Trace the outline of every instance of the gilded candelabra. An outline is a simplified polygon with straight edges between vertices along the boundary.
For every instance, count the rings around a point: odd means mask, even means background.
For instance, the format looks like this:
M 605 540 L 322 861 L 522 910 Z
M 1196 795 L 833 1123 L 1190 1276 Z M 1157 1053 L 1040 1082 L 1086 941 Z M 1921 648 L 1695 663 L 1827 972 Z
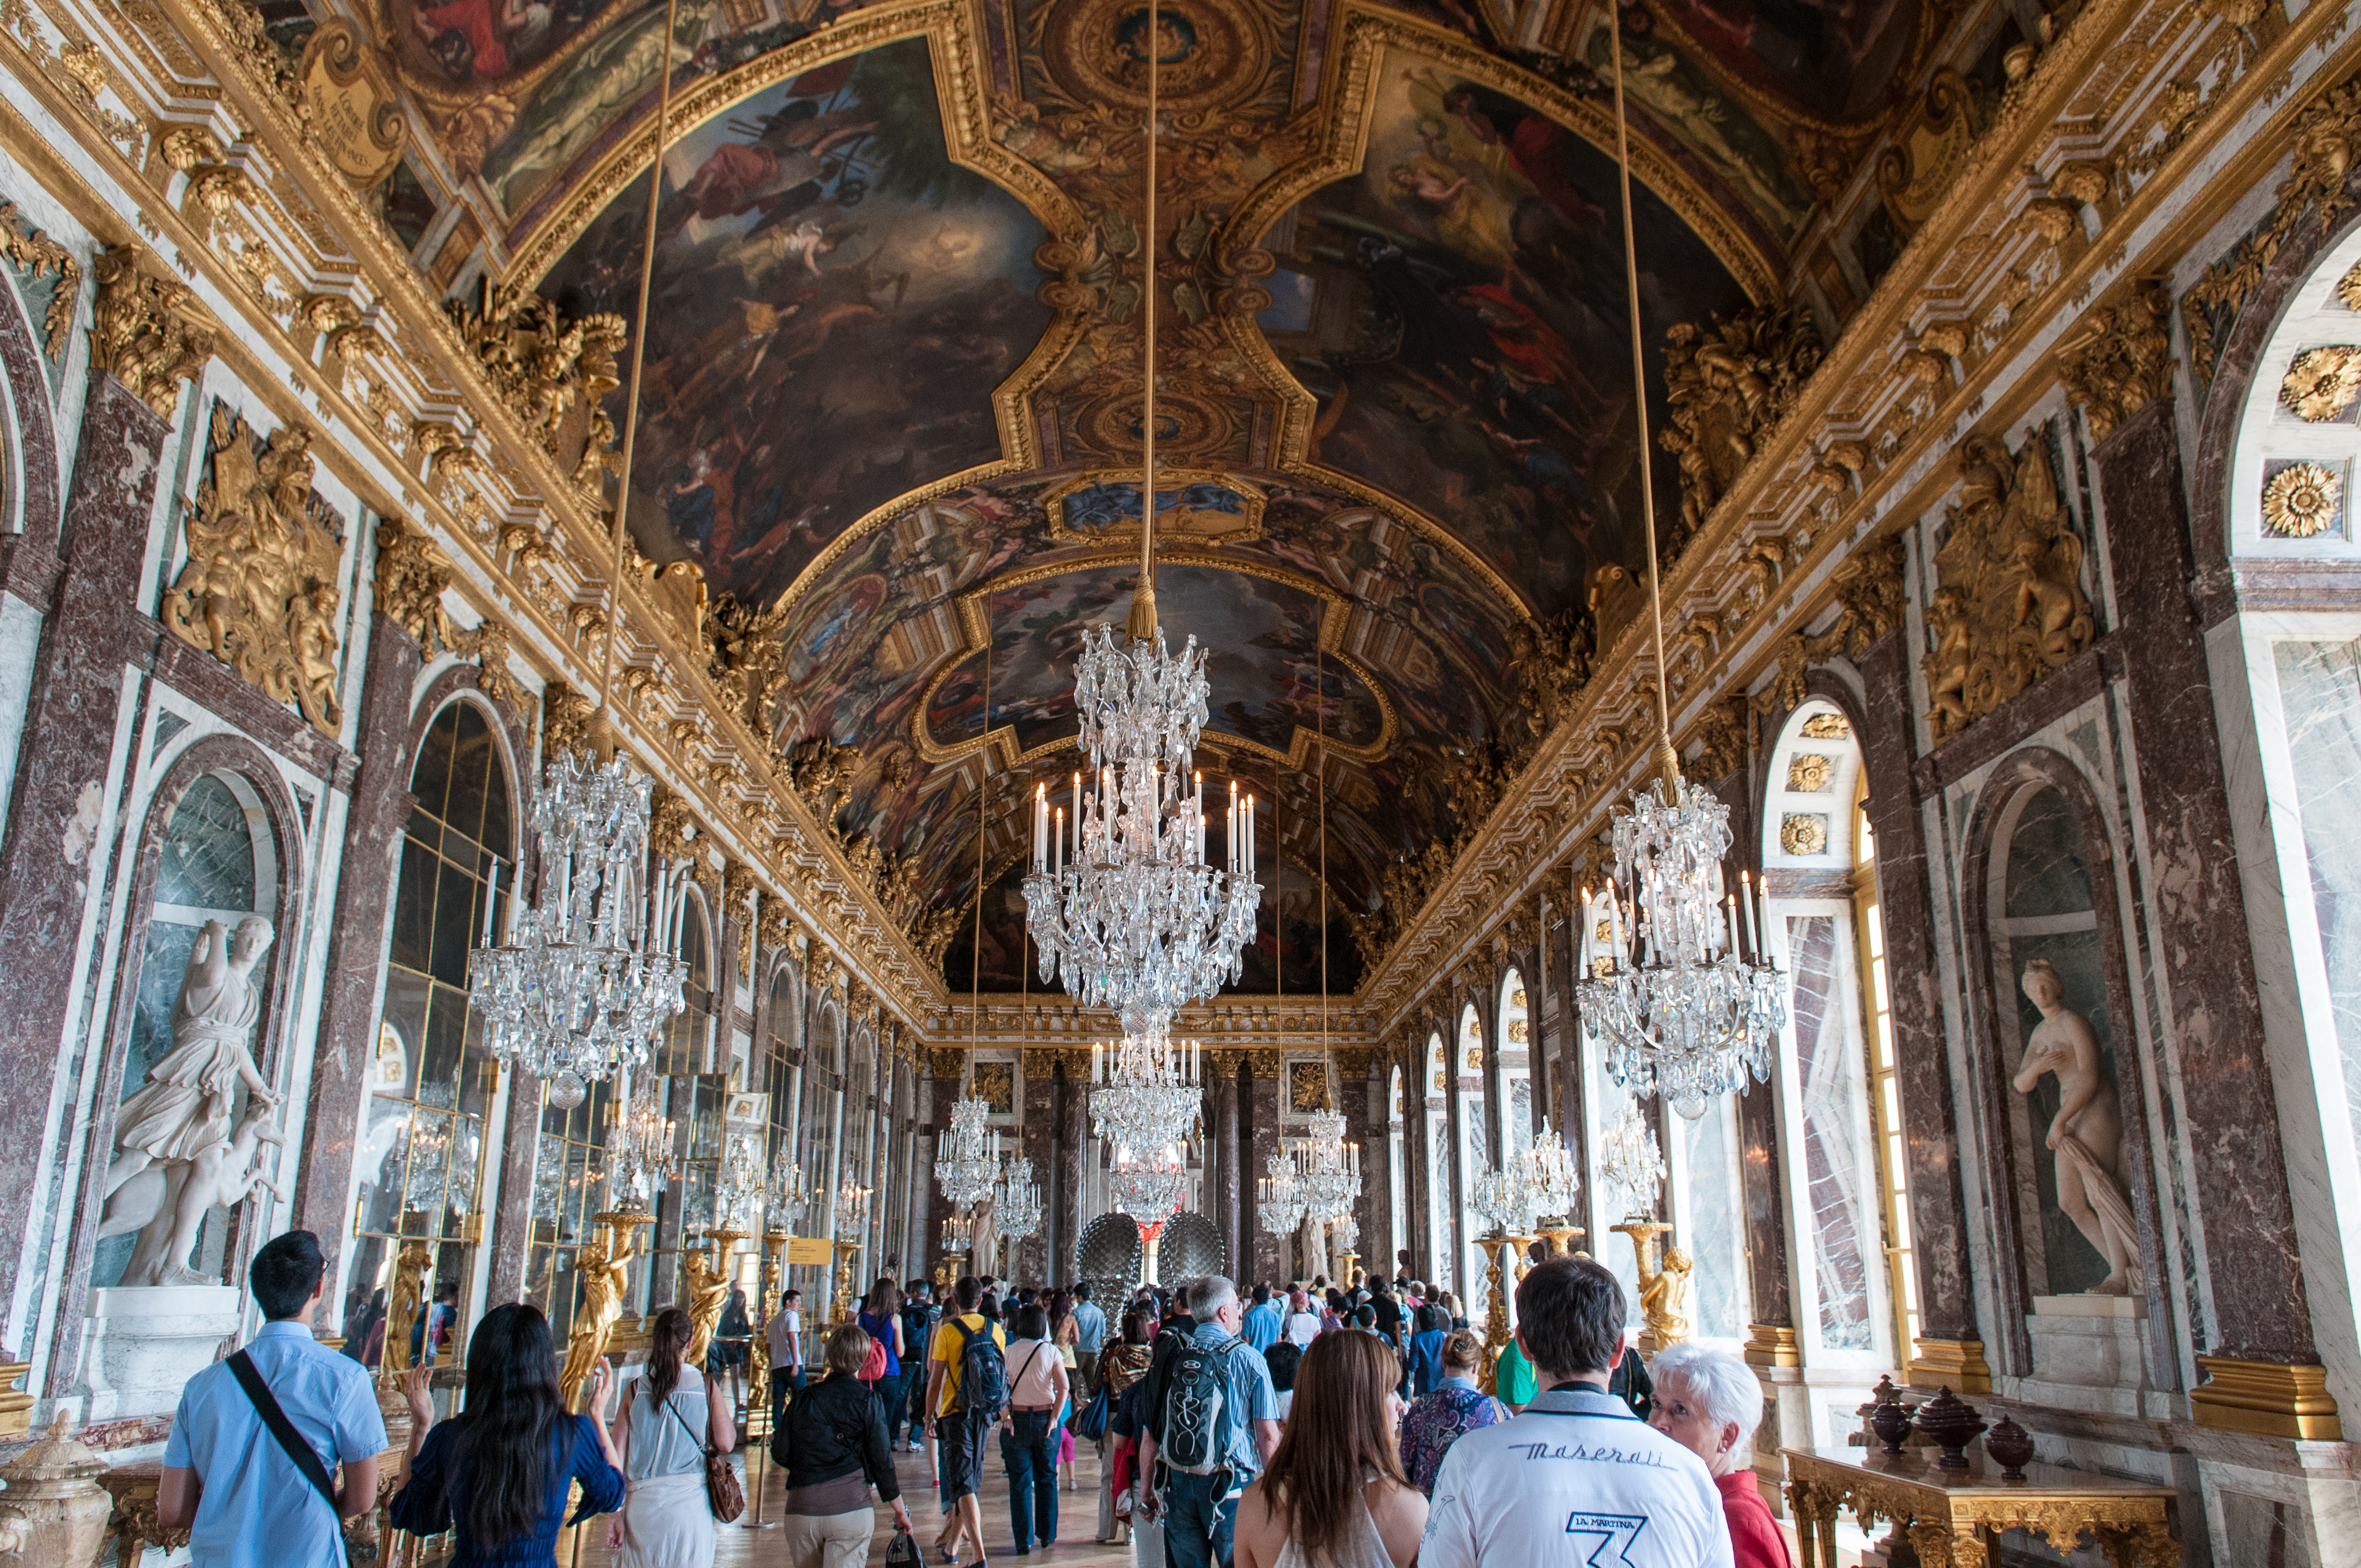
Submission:
M 1692 1263 L 1688 1254 L 1676 1246 L 1666 1249 L 1664 1240 L 1674 1231 L 1671 1225 L 1642 1215 L 1635 1215 L 1610 1228 L 1631 1237 L 1634 1248 L 1643 1328 L 1636 1347 L 1647 1354 L 1688 1337 L 1690 1325 L 1683 1311 Z
M 701 1253 L 688 1252 L 682 1258 L 684 1284 L 688 1293 L 687 1306 L 692 1321 L 692 1338 L 685 1356 L 692 1365 L 702 1365 L 706 1361 L 730 1291 L 729 1261 L 733 1247 L 750 1233 L 723 1227 L 707 1232 L 713 1254 L 708 1263 Z
M 592 1218 L 605 1232 L 599 1240 L 577 1249 L 576 1271 L 583 1296 L 575 1315 L 560 1378 L 562 1395 L 566 1408 L 572 1409 L 591 1372 L 604 1354 L 621 1314 L 629 1265 L 636 1255 L 631 1248 L 632 1233 L 640 1226 L 653 1223 L 653 1215 L 642 1210 L 602 1211 Z

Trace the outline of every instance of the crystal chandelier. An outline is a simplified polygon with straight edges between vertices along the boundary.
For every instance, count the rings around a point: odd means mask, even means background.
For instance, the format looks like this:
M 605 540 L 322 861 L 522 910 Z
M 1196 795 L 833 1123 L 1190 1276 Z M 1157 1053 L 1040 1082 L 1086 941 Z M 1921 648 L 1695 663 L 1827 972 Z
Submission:
M 1013 1241 L 1032 1236 L 1039 1227 L 1043 1212 L 1042 1196 L 1029 1158 L 1012 1157 L 1007 1163 L 993 1200 L 993 1222 L 1004 1238 Z
M 996 1179 L 999 1153 L 998 1135 L 985 1127 L 988 1106 L 982 1099 L 970 1096 L 953 1102 L 949 1133 L 938 1135 L 935 1176 L 944 1198 L 956 1207 L 980 1203 L 992 1197 Z
M 765 1230 L 786 1232 L 801 1219 L 807 1203 L 807 1194 L 804 1172 L 801 1167 L 789 1160 L 781 1163 L 771 1174 L 764 1194 Z
M 749 1235 L 758 1230 L 768 1197 L 761 1161 L 752 1138 L 741 1134 L 730 1137 L 715 1175 L 713 1230 Z
M 1239 951 L 1253 936 L 1261 891 L 1254 879 L 1254 799 L 1231 785 L 1223 870 L 1207 862 L 1202 775 L 1192 771 L 1193 752 L 1208 712 L 1204 657 L 1191 636 L 1177 658 L 1168 651 L 1157 621 L 1154 573 L 1157 309 L 1145 309 L 1140 572 L 1124 636 L 1103 625 L 1085 632 L 1076 668 L 1075 702 L 1081 748 L 1089 754 L 1089 774 L 1074 774 L 1070 838 L 1065 806 L 1053 811 L 1045 786 L 1036 787 L 1031 869 L 1022 886 L 1044 981 L 1059 978 L 1080 1004 L 1117 1010 L 1126 1035 L 1148 1035 L 1184 1004 L 1210 996 L 1240 973 Z M 1158 64 L 1150 50 L 1144 234 L 1157 235 Z
M 1634 1104 L 1627 1105 L 1601 1139 L 1600 1172 L 1611 1202 L 1622 1203 L 1627 1216 L 1643 1216 L 1652 1212 L 1666 1170 L 1653 1130 Z
M 1197 1134 L 1202 1101 L 1201 1048 L 1193 1043 L 1175 1045 L 1161 1025 L 1145 1033 L 1126 1035 L 1114 1047 L 1093 1045 L 1091 1105 L 1095 1134 L 1111 1144 L 1129 1147 L 1157 1147 L 1186 1142 Z
M 516 917 L 512 943 L 496 948 L 489 895 L 483 940 L 471 955 L 470 1001 L 486 1020 L 486 1048 L 549 1083 L 549 1102 L 566 1110 L 580 1104 L 588 1083 L 608 1077 L 619 1065 L 645 1059 L 665 1021 L 683 1011 L 686 967 L 680 959 L 675 868 L 665 863 L 647 891 L 644 869 L 651 780 L 620 759 L 600 766 L 586 752 L 565 752 L 553 761 L 531 811 L 541 856 L 539 898 Z
M 1477 1177 L 1469 1202 L 1470 1209 L 1494 1234 L 1521 1234 L 1530 1228 L 1535 1209 L 1512 1157 L 1509 1168 L 1485 1170 Z
M 1264 1231 L 1280 1235 L 1292 1231 L 1301 1223 L 1305 1211 L 1304 1201 L 1296 1188 L 1293 1162 L 1284 1154 L 1274 1153 L 1266 1163 L 1268 1174 L 1257 1180 L 1257 1222 Z
M 659 1115 L 651 1102 L 631 1105 L 607 1139 L 609 1208 L 619 1213 L 643 1215 L 653 1213 L 655 1198 L 679 1170 L 681 1162 L 675 1147 L 676 1129 L 674 1120 Z
M 1339 1112 L 1324 1111 L 1311 1117 L 1308 1135 L 1281 1141 L 1283 1150 L 1293 1163 L 1293 1191 L 1301 1203 L 1305 1216 L 1324 1223 L 1351 1217 L 1361 1189 L 1358 1144 L 1346 1142 L 1345 1119 Z
M 1582 976 L 1576 985 L 1585 1034 L 1604 1044 L 1609 1076 L 1638 1096 L 1663 1095 L 1684 1118 L 1699 1117 L 1712 1097 L 1768 1078 L 1773 1046 L 1786 1019 L 1783 978 L 1754 942 L 1752 958 L 1741 957 L 1737 897 L 1725 895 L 1720 861 L 1732 844 L 1726 806 L 1710 793 L 1683 781 L 1671 734 L 1646 399 L 1635 398 L 1659 726 L 1655 779 L 1613 823 L 1614 867 L 1600 901 L 1602 920 L 1594 920 L 1588 894 L 1583 898 Z M 1620 29 L 1610 27 L 1634 386 L 1646 385 L 1631 200 Z M 1751 898 L 1744 915 L 1752 934 L 1755 913 Z
M 848 1178 L 840 1187 L 837 1198 L 835 1226 L 839 1233 L 861 1231 L 867 1226 L 873 1189 L 858 1185 Z
M 1532 1214 L 1536 1218 L 1572 1218 L 1580 1199 L 1580 1173 L 1560 1134 L 1551 1128 L 1546 1117 L 1531 1143 L 1515 1157 L 1523 1188 L 1531 1201 Z
M 1185 1195 L 1187 1172 L 1177 1147 L 1169 1146 L 1136 1158 L 1128 1149 L 1119 1147 L 1108 1178 L 1110 1207 L 1143 1225 L 1160 1224 L 1177 1212 Z

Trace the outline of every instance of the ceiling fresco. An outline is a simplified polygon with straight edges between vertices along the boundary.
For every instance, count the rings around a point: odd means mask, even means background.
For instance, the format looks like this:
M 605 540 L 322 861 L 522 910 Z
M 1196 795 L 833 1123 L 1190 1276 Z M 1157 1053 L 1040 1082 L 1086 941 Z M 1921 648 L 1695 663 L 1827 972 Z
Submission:
M 702 571 L 723 663 L 758 672 L 745 713 L 956 987 L 1020 988 L 1025 795 L 1072 770 L 1071 658 L 1084 627 L 1123 617 L 1137 568 L 1143 329 L 1158 323 L 1158 577 L 1165 633 L 1209 646 L 1213 712 L 1202 755 L 1210 784 L 1235 776 L 1272 806 L 1265 927 L 1238 989 L 1294 991 L 1356 981 L 1371 929 L 1479 819 L 1546 719 L 1534 660 L 1578 661 L 1644 558 L 1619 200 L 1598 12 L 1554 9 L 1549 56 L 1496 42 L 1490 6 L 1296 0 L 899 0 L 855 9 L 786 0 L 683 0 L 667 56 L 659 7 L 635 0 L 487 6 L 382 0 L 385 44 L 522 281 L 570 313 L 637 311 L 655 90 L 669 57 L 676 132 L 664 156 L 629 521 L 642 556 Z M 1642 331 L 1648 340 L 1771 297 L 1811 197 L 1786 150 L 1795 126 L 1872 113 L 1927 29 L 1920 0 L 1792 14 L 1665 0 L 1627 11 Z M 1152 50 L 1163 78 L 1157 225 L 1143 227 L 1145 69 Z M 1678 466 L 1657 461 L 1659 516 L 1681 515 Z M 1659 354 L 1644 389 L 1657 427 L 1670 422 Z M 1806 36 L 1842 43 L 1841 57 L 1787 47 Z M 1329 740 L 1317 790 L 1312 735 Z

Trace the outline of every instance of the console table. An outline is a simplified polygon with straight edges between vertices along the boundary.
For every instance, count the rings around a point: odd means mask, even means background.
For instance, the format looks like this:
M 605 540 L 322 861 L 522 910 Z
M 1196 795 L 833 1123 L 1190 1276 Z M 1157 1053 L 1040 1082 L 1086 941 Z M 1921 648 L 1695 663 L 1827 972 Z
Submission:
M 1944 1471 L 1936 1466 L 1934 1450 L 1911 1450 L 1896 1460 L 1871 1449 L 1782 1450 L 1788 1472 L 1786 1494 L 1797 1525 L 1801 1568 L 1836 1568 L 1835 1519 L 1849 1509 L 1865 1531 L 1876 1521 L 1886 1521 L 1916 1549 L 1925 1568 L 1985 1568 L 1992 1537 L 2015 1527 L 2037 1534 L 2061 1552 L 2072 1552 L 2085 1534 L 2094 1539 L 2118 1568 L 2179 1568 L 2180 1548 L 2168 1528 L 2168 1509 L 2176 1491 L 2038 1464 L 2026 1465 L 2024 1481 L 2003 1480 L 1998 1468 L 1977 1456 L 1966 1471 Z

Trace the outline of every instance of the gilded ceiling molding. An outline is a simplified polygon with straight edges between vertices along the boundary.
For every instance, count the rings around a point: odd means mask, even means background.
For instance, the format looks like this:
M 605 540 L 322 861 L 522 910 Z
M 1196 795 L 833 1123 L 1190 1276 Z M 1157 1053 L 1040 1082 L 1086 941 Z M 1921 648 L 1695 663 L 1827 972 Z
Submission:
M 107 247 L 97 255 L 93 269 L 97 288 L 90 333 L 92 363 L 111 374 L 167 421 L 177 406 L 181 381 L 197 382 L 214 350 L 218 327 L 190 288 L 140 269 L 143 249 L 131 244 Z
M 983 606 L 990 596 L 1006 589 L 1072 573 L 1104 569 L 1112 563 L 1102 558 L 1060 560 L 1010 571 L 976 588 L 961 594 L 955 602 L 964 645 L 943 661 L 915 706 L 910 721 L 912 742 L 925 761 L 935 764 L 962 761 L 993 744 L 1011 771 L 1074 749 L 1072 736 L 1021 750 L 1012 724 L 1000 725 L 986 737 L 949 744 L 934 739 L 928 719 L 939 689 L 969 660 L 983 652 L 990 641 Z M 1158 567 L 1191 566 L 1221 570 L 1281 583 L 1320 598 L 1325 606 L 1318 631 L 1319 647 L 1360 680 L 1380 711 L 1379 736 L 1373 741 L 1357 745 L 1329 738 L 1325 744 L 1330 753 L 1366 762 L 1378 761 L 1390 751 L 1400 731 L 1398 713 L 1382 685 L 1360 661 L 1343 648 L 1356 601 L 1326 583 L 1268 564 L 1185 551 L 1158 552 Z M 1320 738 L 1298 724 L 1286 752 L 1224 730 L 1207 729 L 1202 747 L 1251 753 L 1296 772 L 1307 769 Z
M 30 279 L 53 274 L 57 280 L 42 321 L 44 352 L 53 363 L 61 363 L 67 349 L 81 276 L 81 266 L 72 254 L 40 229 L 27 226 L 13 202 L 0 199 L 0 253 Z
M 2059 346 L 2057 370 L 2070 400 L 2081 405 L 2092 441 L 2103 441 L 2126 418 L 2157 399 L 2169 395 L 2174 367 L 2169 337 L 2172 302 L 2167 281 L 2156 278 L 2135 280 L 2120 302 L 2095 307 Z

